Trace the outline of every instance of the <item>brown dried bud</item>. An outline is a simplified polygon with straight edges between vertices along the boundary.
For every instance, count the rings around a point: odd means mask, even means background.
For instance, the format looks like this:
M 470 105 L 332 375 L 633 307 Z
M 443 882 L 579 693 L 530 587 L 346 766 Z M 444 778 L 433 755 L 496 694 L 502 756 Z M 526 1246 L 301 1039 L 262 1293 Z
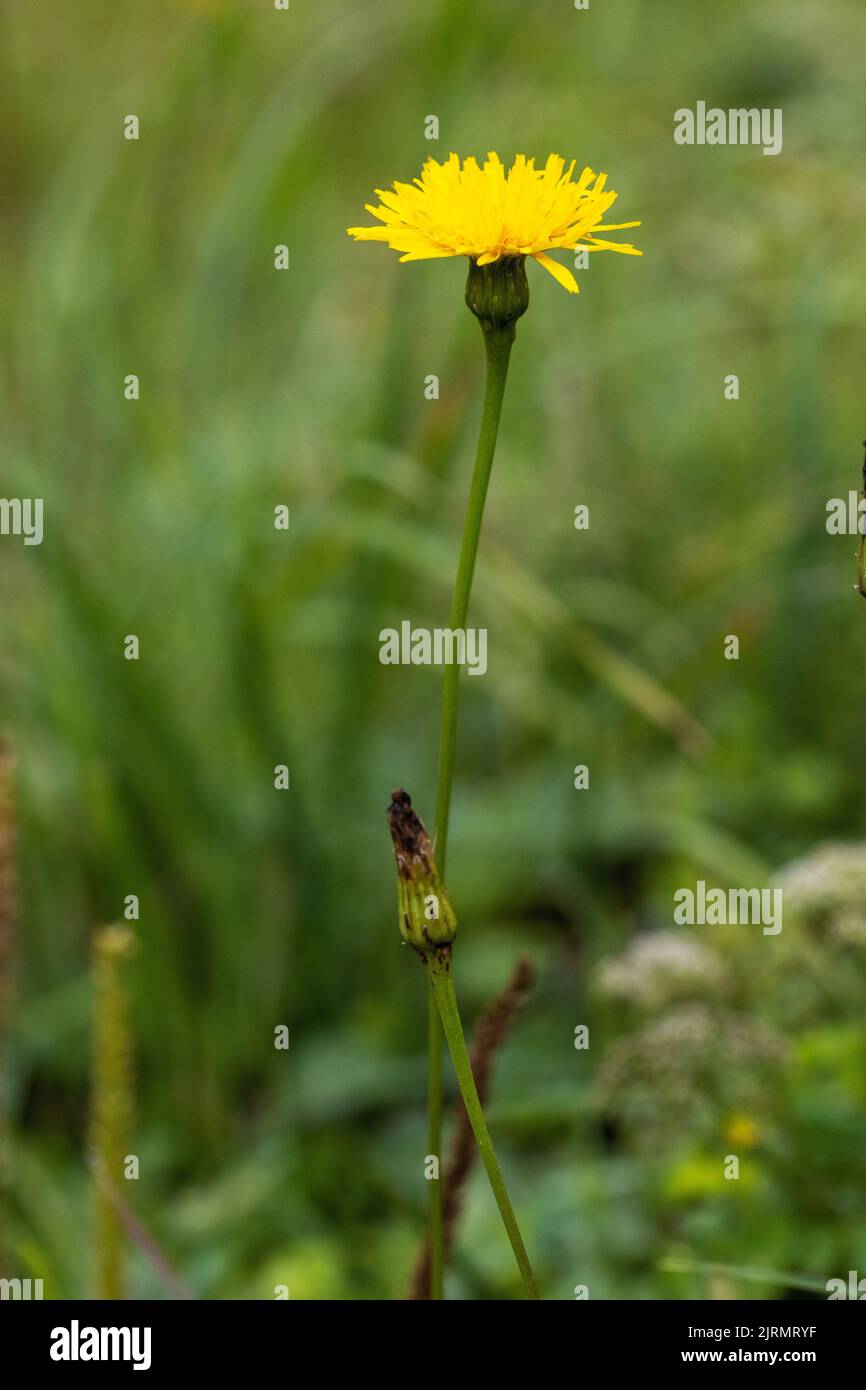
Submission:
M 423 822 L 414 810 L 408 793 L 399 789 L 393 792 L 387 815 L 397 864 L 398 908 L 399 927 L 404 940 L 423 957 L 442 947 L 450 945 L 456 934 L 456 917 L 440 878 L 435 861 L 432 843 Z

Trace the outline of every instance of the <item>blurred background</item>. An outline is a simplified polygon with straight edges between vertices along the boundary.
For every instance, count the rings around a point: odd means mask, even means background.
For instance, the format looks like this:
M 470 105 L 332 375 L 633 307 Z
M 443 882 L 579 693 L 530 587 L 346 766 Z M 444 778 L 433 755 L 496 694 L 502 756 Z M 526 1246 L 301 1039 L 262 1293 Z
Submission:
M 607 172 L 644 259 L 595 255 L 576 300 L 530 264 L 532 305 L 518 332 L 469 621 L 489 629 L 488 675 L 464 682 L 448 883 L 460 921 L 456 979 L 467 1026 L 504 986 L 519 954 L 534 960 L 538 981 L 498 1058 L 489 1119 L 545 1298 L 631 1298 L 824 1297 L 826 1280 L 866 1266 L 864 651 L 866 609 L 854 591 L 856 538 L 826 534 L 826 502 L 860 487 L 866 282 L 863 269 L 866 14 L 857 0 L 700 5 L 622 0 L 577 12 L 568 0 L 403 0 L 403 4 L 192 0 L 0 5 L 3 495 L 45 498 L 44 544 L 2 538 L 0 715 L 15 754 L 20 920 L 7 981 L 5 1273 L 44 1278 L 45 1297 L 87 1297 L 92 1288 L 92 1183 L 87 1168 L 93 933 L 139 896 L 138 949 L 128 975 L 134 1015 L 137 1180 L 123 1193 L 188 1288 L 202 1298 L 405 1298 L 424 1220 L 426 1006 L 423 973 L 399 943 L 385 806 L 401 784 L 432 824 L 441 670 L 379 665 L 380 628 L 445 624 L 480 407 L 484 355 L 457 261 L 400 266 L 394 253 L 348 239 L 375 187 L 412 178 L 426 156 L 558 153 Z M 446 1289 L 451 1298 L 519 1298 L 518 1275 L 482 1172 L 472 1175 Z M 784 151 L 675 146 L 673 111 L 696 103 L 784 109 Z M 673 925 L 676 887 L 767 887 L 786 883 L 784 931 Z M 134 1245 L 127 1256 L 130 1295 L 168 1298 L 172 1292 Z M 740 660 L 724 660 L 725 635 L 740 636 Z M 740 1156 L 740 1181 L 723 1179 L 727 1154 Z M 140 140 L 122 138 L 127 114 L 140 117 Z M 126 635 L 139 636 L 140 660 L 123 659 Z M 589 766 L 590 789 L 574 790 L 575 765 Z M 290 270 L 274 270 L 276 245 L 289 246 Z M 274 790 L 276 765 L 290 768 L 290 790 Z

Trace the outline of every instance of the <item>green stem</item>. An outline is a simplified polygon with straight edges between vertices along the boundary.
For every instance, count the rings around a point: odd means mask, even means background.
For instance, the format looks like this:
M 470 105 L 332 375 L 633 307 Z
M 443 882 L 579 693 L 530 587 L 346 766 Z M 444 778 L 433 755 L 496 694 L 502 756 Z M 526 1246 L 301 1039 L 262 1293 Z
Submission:
M 436 1001 L 463 1100 L 481 1157 L 522 1277 L 528 1298 L 539 1299 L 540 1295 L 494 1149 L 478 1095 L 466 1046 L 450 969 L 450 952 L 444 960 L 437 957 L 430 958 L 427 963 L 428 976 Z
M 450 616 L 450 629 L 465 628 L 482 522 L 495 448 L 511 348 L 514 337 L 514 325 L 496 329 L 482 324 L 487 357 L 486 388 L 474 470 L 471 482 Z M 436 856 L 441 875 L 445 875 L 451 796 L 455 761 L 460 668 L 454 663 L 445 667 L 441 716 L 436 812 Z
M 515 334 L 514 324 L 498 329 L 482 323 L 487 365 L 484 405 L 450 614 L 450 629 L 465 628 L 485 503 L 492 466 L 511 349 Z M 459 666 L 452 664 L 445 667 L 441 715 L 436 810 L 436 854 L 440 871 L 444 876 L 456 747 L 459 686 Z M 442 1032 L 432 988 L 429 999 L 428 1054 L 428 1153 L 439 1156 L 442 1132 Z M 431 1256 L 431 1299 L 441 1299 L 444 1264 L 444 1241 L 442 1221 L 442 1188 L 439 1181 L 431 1181 L 428 1196 L 429 1236 Z

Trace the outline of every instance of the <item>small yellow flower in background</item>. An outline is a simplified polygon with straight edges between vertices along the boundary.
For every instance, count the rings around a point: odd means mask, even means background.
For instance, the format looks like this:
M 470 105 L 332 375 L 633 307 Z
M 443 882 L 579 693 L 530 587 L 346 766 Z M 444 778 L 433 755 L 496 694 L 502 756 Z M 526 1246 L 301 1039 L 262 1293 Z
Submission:
M 748 1149 L 754 1147 L 760 1139 L 760 1129 L 754 1121 L 744 1114 L 735 1112 L 728 1117 L 725 1126 L 724 1135 L 726 1142 L 735 1147 Z
M 481 167 L 472 156 L 462 162 L 453 152 L 444 164 L 429 158 L 413 184 L 394 182 L 393 191 L 375 190 L 381 204 L 365 208 L 384 225 L 348 228 L 348 233 L 358 240 L 382 241 L 401 253 L 401 262 L 468 255 L 480 267 L 506 258 L 531 256 L 572 294 L 580 289 L 570 270 L 545 253 L 552 249 L 612 250 L 636 256 L 643 253 L 631 245 L 600 239 L 598 234 L 640 226 L 639 222 L 604 224 L 602 219 L 618 195 L 606 187 L 606 176 L 585 167 L 576 182 L 572 177 L 576 162 L 567 167 L 561 156 L 551 154 L 542 169 L 535 168 L 534 160 L 519 154 L 507 172 L 497 154 L 491 152 Z

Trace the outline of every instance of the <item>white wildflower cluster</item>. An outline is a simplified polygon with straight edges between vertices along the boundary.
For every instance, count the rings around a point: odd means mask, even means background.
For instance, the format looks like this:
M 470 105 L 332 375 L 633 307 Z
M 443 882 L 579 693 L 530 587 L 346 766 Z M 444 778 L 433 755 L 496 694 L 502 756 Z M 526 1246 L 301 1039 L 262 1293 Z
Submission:
M 612 1046 L 596 1081 L 595 1096 L 603 1113 L 646 1141 L 666 1132 L 697 1131 L 717 1124 L 719 1115 L 736 1106 L 762 1111 L 770 1105 L 788 1049 L 783 1038 L 746 1013 L 724 1014 L 699 1001 L 678 1005 Z
M 684 933 L 668 930 L 661 930 L 639 936 L 622 954 L 602 962 L 597 972 L 596 983 L 600 992 L 610 997 L 630 1001 L 650 1011 L 685 998 L 716 996 L 726 990 L 728 971 L 717 953 Z
M 830 924 L 830 930 L 833 936 L 841 943 L 857 946 L 866 945 L 866 907 L 847 908 L 834 915 Z
M 866 844 L 831 842 L 819 847 L 809 854 L 780 870 L 776 877 L 776 885 L 781 888 L 787 906 L 812 922 L 825 927 L 830 935 L 843 942 L 857 944 L 866 943 Z

